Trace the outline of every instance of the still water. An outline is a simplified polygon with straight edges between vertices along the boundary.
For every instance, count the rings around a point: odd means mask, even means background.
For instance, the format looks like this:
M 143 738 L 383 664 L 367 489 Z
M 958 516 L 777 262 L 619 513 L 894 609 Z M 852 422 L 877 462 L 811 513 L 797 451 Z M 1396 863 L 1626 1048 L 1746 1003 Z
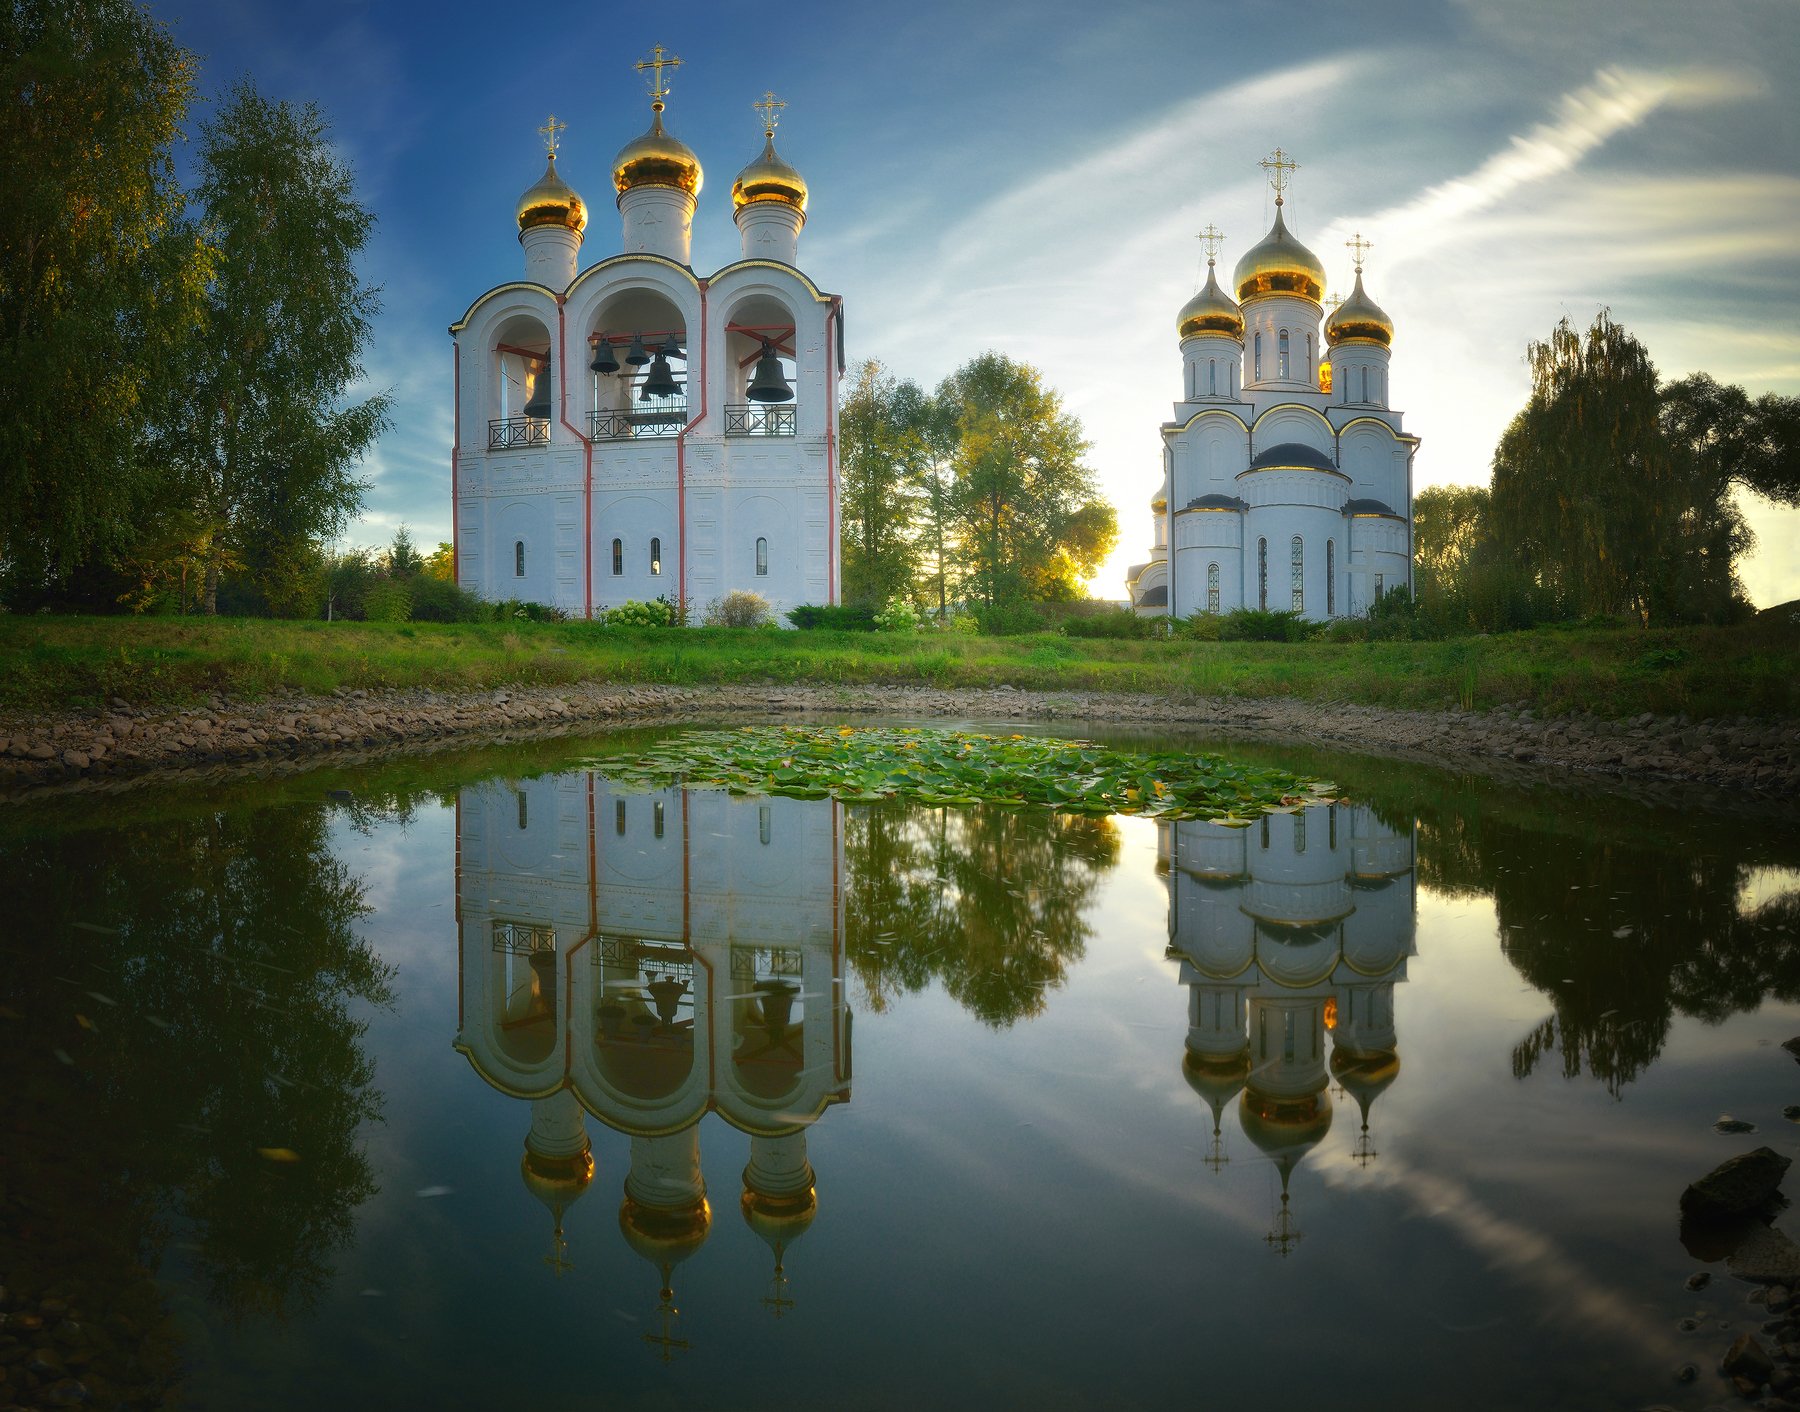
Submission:
M 1339 780 L 1348 798 L 1249 827 L 613 790 L 595 752 L 562 744 L 341 775 L 0 811 L 6 1067 L 0 1284 L 75 1304 L 92 1345 L 72 1363 L 103 1391 L 177 1379 L 179 1405 L 198 1407 L 1170 1407 L 1294 1404 L 1571 1408 L 1708 1405 L 1725 1393 L 1712 1371 L 1730 1338 L 1765 1317 L 1723 1268 L 1696 1294 L 1675 1204 L 1685 1183 L 1757 1141 L 1794 1153 L 1800 1070 L 1778 1044 L 1800 1032 L 1800 847 L 1791 821 L 1519 788 L 1350 757 L 1220 746 Z M 1756 1124 L 1754 1138 L 1714 1132 L 1723 1112 Z

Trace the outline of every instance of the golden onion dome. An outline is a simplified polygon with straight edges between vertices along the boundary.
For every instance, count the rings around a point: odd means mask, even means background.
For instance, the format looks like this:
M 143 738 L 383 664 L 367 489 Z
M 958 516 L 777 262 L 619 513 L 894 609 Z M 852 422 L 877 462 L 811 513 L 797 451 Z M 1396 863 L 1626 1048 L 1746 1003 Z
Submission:
M 558 1216 L 587 1190 L 592 1181 L 595 1168 L 591 1148 L 585 1148 L 579 1153 L 569 1158 L 552 1158 L 543 1156 L 527 1148 L 521 1163 L 521 1180 L 532 1195 Z
M 1293 294 L 1318 302 L 1322 300 L 1325 284 L 1325 271 L 1317 257 L 1289 233 L 1285 226 L 1281 202 L 1278 197 L 1274 224 L 1269 233 L 1239 260 L 1233 278 L 1239 302 L 1258 296 L 1278 293 Z
M 709 1203 L 703 1198 L 674 1209 L 665 1209 L 648 1206 L 627 1195 L 621 1206 L 618 1222 L 628 1245 L 638 1254 L 652 1263 L 674 1265 L 688 1258 L 702 1247 L 710 1231 L 711 1211 Z
M 746 1225 L 768 1244 L 790 1244 L 809 1228 L 818 1212 L 815 1188 L 809 1185 L 800 1192 L 779 1196 L 766 1195 L 746 1186 L 741 1196 L 740 1209 Z
M 1239 1103 L 1240 1128 L 1254 1145 L 1268 1155 L 1297 1154 L 1321 1142 L 1332 1125 L 1333 1111 L 1325 1094 L 1285 1102 L 1260 1099 L 1247 1090 Z
M 761 154 L 737 174 L 732 189 L 733 214 L 752 203 L 768 201 L 786 204 L 804 214 L 808 198 L 808 186 L 796 169 L 778 157 L 771 132 L 766 134 L 765 146 Z
M 552 152 L 543 177 L 520 197 L 516 213 L 520 233 L 535 227 L 549 225 L 561 225 L 578 233 L 583 231 L 587 223 L 587 212 L 581 197 L 559 177 Z
M 1204 334 L 1224 335 L 1241 341 L 1244 335 L 1244 321 L 1237 303 L 1217 285 L 1214 261 L 1209 258 L 1207 281 L 1203 288 L 1185 304 L 1178 315 L 1178 335 L 1181 340 Z
M 1334 347 L 1344 342 L 1367 341 L 1390 347 L 1395 329 L 1391 319 L 1364 291 L 1361 271 L 1359 267 L 1353 292 L 1326 320 L 1325 332 L 1328 343 Z
M 653 103 L 653 122 L 648 131 L 621 149 L 613 164 L 614 183 L 620 196 L 635 188 L 647 186 L 670 186 L 697 197 L 704 179 L 701 164 L 692 149 L 666 131 L 662 121 L 662 104 Z

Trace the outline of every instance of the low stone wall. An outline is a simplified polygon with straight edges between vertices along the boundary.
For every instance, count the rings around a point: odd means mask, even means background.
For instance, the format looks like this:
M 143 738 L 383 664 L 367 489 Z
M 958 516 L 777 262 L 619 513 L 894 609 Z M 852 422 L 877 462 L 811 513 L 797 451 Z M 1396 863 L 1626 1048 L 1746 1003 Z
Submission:
M 108 710 L 51 717 L 0 717 L 0 793 L 11 795 L 71 784 L 121 784 L 139 778 L 251 768 L 285 770 L 340 757 L 586 731 L 618 725 L 808 715 L 1111 723 L 1230 734 L 1390 754 L 1465 769 L 1563 775 L 1573 772 L 1648 780 L 1690 781 L 1790 799 L 1800 781 L 1800 722 L 1736 718 L 1701 722 L 1645 716 L 1623 722 L 1576 716 L 1538 720 L 1529 709 L 1428 713 L 1286 699 L 1168 698 L 1163 696 L 892 687 L 768 686 L 676 687 L 593 685 L 454 693 L 420 690 L 364 691 L 243 702 L 214 697 L 206 706 L 171 712 L 114 701 Z

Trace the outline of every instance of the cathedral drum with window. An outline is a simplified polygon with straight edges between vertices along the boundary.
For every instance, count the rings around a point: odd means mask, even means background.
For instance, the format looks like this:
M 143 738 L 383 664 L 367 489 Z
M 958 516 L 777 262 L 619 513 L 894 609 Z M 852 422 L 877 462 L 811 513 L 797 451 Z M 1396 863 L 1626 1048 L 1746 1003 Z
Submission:
M 1388 404 L 1387 376 L 1394 324 L 1364 291 L 1361 274 L 1368 243 L 1356 238 L 1354 292 L 1325 318 L 1323 265 L 1286 229 L 1283 193 L 1293 165 L 1279 149 L 1263 165 L 1272 172 L 1276 198 L 1273 228 L 1236 264 L 1234 297 L 1219 286 L 1215 264 L 1220 233 L 1207 227 L 1207 281 L 1176 318 L 1183 360 L 1184 396 L 1163 428 L 1163 483 L 1152 501 L 1156 535 L 1149 560 L 1130 569 L 1128 586 L 1134 608 L 1143 616 L 1221 614 L 1240 609 L 1290 610 L 1314 621 L 1367 613 L 1387 591 L 1410 587 L 1412 464 L 1418 444 Z
M 696 615 L 734 589 L 759 592 L 778 614 L 797 604 L 839 601 L 836 388 L 844 367 L 841 298 L 821 291 L 797 266 L 797 241 L 806 220 L 808 185 L 774 149 L 779 99 L 758 102 L 764 147 L 739 174 L 730 192 L 743 256 L 708 277 L 690 267 L 692 224 L 703 182 L 700 160 L 663 124 L 668 73 L 680 62 L 659 49 L 638 68 L 652 76 L 650 128 L 618 152 L 611 173 L 622 223 L 621 251 L 577 271 L 589 210 L 558 170 L 556 119 L 542 128 L 550 154 L 545 173 L 519 200 L 516 215 L 525 273 L 482 294 L 455 324 L 454 543 L 458 584 L 488 600 L 534 600 L 589 619 L 628 601 L 669 600 Z

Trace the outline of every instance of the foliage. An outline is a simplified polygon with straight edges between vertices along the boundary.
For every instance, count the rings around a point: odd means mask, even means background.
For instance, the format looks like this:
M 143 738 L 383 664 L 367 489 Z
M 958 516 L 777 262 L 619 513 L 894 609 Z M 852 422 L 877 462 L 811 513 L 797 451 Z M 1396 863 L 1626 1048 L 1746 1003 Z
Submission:
M 873 618 L 874 626 L 880 630 L 891 632 L 915 632 L 920 626 L 920 617 L 911 602 L 901 596 L 889 600 Z
M 401 578 L 415 576 L 423 571 L 425 561 L 414 545 L 404 522 L 398 528 L 394 539 L 386 557 L 385 566 L 390 576 Z
M 1062 624 L 1061 630 L 1070 637 L 1105 639 L 1140 639 L 1163 635 L 1165 630 L 1162 618 L 1145 618 L 1129 608 L 1109 607 L 1103 611 L 1068 616 Z
M 363 616 L 369 622 L 406 622 L 412 617 L 412 593 L 406 583 L 391 577 L 383 577 L 370 586 L 363 598 Z
M 454 582 L 454 548 L 451 542 L 439 542 L 435 550 L 422 561 L 421 572 L 427 577 L 445 582 Z
M 34 604 L 85 562 L 102 562 L 134 540 L 158 467 L 145 453 L 144 424 L 169 390 L 171 369 L 194 320 L 207 254 L 187 221 L 171 153 L 194 88 L 196 62 L 145 9 L 124 0 L 17 0 L 0 9 L 0 192 L 0 384 L 7 398 L 0 433 L 0 588 L 15 605 Z M 183 570 L 148 567 L 142 554 L 130 574 L 135 596 L 156 598 Z M 183 553 L 191 540 L 190 525 L 168 530 Z
M 955 414 L 957 441 L 954 462 L 956 482 L 950 505 L 968 594 L 990 609 L 1009 602 L 1078 597 L 1080 581 L 1095 570 L 1116 541 L 1116 517 L 1110 506 L 1096 499 L 1096 480 L 1083 458 L 1088 449 L 1077 420 L 1063 411 L 1059 396 L 1043 386 L 1038 370 L 989 352 L 965 365 L 942 384 L 936 398 Z
M 607 626 L 635 628 L 662 628 L 672 626 L 671 615 L 667 604 L 660 600 L 649 602 L 629 600 L 606 611 L 604 621 Z
M 708 604 L 703 617 L 703 624 L 707 626 L 737 628 L 755 628 L 770 624 L 773 619 L 771 604 L 761 594 L 742 590 L 733 590 L 721 598 L 715 599 Z
M 411 618 L 415 621 L 474 623 L 487 620 L 491 614 L 490 606 L 452 582 L 427 572 L 411 580 L 407 586 L 411 596 Z
M 1297 642 L 1305 640 L 1310 634 L 1310 626 L 1300 613 L 1289 610 L 1262 610 L 1243 608 L 1221 616 L 1218 622 L 1218 640 L 1230 642 Z
M 1563 319 L 1545 342 L 1531 344 L 1532 396 L 1502 437 L 1495 454 L 1492 496 L 1493 536 L 1511 549 L 1567 616 L 1626 614 L 1643 623 L 1728 616 L 1738 595 L 1731 560 L 1748 543 L 1741 521 L 1693 456 L 1677 451 L 1664 431 L 1656 371 L 1644 346 L 1602 312 L 1584 336 Z
M 789 610 L 786 615 L 794 626 L 801 629 L 826 629 L 840 631 L 872 631 L 875 627 L 875 612 L 869 605 L 846 604 L 842 605 L 801 605 Z
M 877 360 L 868 360 L 858 367 L 855 381 L 839 406 L 843 596 L 848 603 L 879 605 L 912 588 L 919 557 L 916 523 L 923 501 L 924 422 L 927 415 L 927 400 L 915 383 L 894 380 Z
M 272 537 L 336 534 L 357 508 L 364 487 L 351 470 L 386 424 L 386 396 L 345 405 L 344 396 L 362 374 L 360 360 L 379 304 L 374 291 L 360 283 L 355 266 L 374 221 L 355 199 L 351 174 L 336 160 L 319 109 L 267 100 L 244 82 L 229 91 L 216 118 L 204 126 L 197 195 L 216 258 L 206 289 L 203 327 L 178 372 L 182 391 L 161 428 L 160 450 L 176 473 L 180 505 L 198 515 L 209 530 L 211 554 L 201 606 L 212 612 L 227 551 L 250 551 Z
M 1141 815 L 1169 819 L 1209 819 L 1237 826 L 1264 812 L 1327 800 L 1332 786 L 1273 769 L 1257 769 L 1202 752 L 1126 753 L 1081 741 L 1019 735 L 1001 736 L 936 729 L 772 726 L 681 733 L 632 759 L 595 762 L 618 785 L 660 787 L 676 781 L 692 787 L 807 798 L 835 797 L 849 804 L 900 798 L 940 807 L 985 803 L 1048 807 L 1064 813 Z
M 1695 461 L 1711 486 L 1740 485 L 1785 505 L 1800 506 L 1800 398 L 1769 393 L 1752 400 L 1743 388 L 1720 384 L 1708 374 L 1698 373 L 1664 386 L 1661 391 L 1662 426 L 1671 441 Z

